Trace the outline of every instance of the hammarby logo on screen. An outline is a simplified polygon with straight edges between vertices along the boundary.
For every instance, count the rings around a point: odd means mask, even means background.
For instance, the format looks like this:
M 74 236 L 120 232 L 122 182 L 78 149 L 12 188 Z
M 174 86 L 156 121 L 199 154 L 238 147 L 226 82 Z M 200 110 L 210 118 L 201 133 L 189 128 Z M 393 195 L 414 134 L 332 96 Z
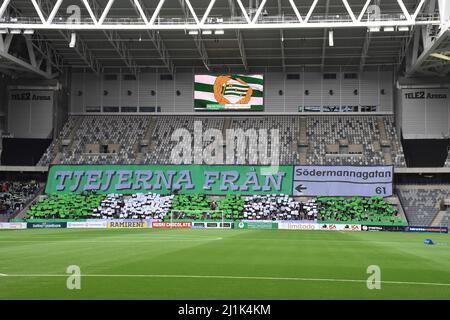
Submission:
M 216 99 L 219 104 L 228 105 L 240 105 L 238 104 L 247 105 L 249 103 L 253 93 L 253 89 L 245 82 L 241 78 L 237 77 L 233 79 L 229 76 L 220 76 L 216 78 L 214 85 L 214 95 Z

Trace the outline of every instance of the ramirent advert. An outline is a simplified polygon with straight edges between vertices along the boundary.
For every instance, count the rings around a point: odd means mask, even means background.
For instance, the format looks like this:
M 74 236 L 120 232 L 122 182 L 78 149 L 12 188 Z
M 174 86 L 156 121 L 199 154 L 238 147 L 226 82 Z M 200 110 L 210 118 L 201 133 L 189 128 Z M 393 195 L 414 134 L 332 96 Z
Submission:
M 393 166 L 376 166 L 372 167 L 350 166 L 294 166 L 293 196 L 381 196 L 385 197 L 392 196 L 393 170 Z

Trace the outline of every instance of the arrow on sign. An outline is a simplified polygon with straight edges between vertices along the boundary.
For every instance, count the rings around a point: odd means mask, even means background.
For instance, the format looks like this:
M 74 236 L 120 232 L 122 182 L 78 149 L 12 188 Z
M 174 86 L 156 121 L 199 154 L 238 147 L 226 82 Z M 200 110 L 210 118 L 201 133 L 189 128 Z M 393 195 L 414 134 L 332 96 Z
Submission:
M 295 189 L 297 192 L 302 193 L 307 189 L 307 187 L 301 184 L 300 184 L 296 186 Z

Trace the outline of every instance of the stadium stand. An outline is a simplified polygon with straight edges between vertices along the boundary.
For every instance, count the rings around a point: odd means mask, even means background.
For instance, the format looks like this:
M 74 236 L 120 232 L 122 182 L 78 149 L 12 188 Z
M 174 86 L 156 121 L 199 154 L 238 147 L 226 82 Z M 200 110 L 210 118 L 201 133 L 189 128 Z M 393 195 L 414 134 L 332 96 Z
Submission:
M 126 196 L 117 194 L 110 194 L 103 200 L 97 208 L 93 209 L 92 217 L 102 219 L 112 219 L 116 218 L 123 219 L 149 219 L 147 218 L 163 219 L 169 211 L 173 197 L 173 195 L 167 196 L 163 196 L 156 194 L 148 193 L 150 194 L 134 194 L 130 196 Z
M 127 195 L 118 194 L 100 195 L 92 194 L 76 195 L 72 194 L 64 195 L 52 195 L 34 204 L 28 212 L 26 218 L 32 219 L 158 219 L 166 221 L 173 219 L 206 220 L 213 219 L 242 220 L 316 220 L 323 223 L 377 223 L 390 225 L 397 224 L 406 224 L 395 207 L 380 197 L 365 198 L 361 197 L 345 198 L 317 198 L 298 200 L 286 195 L 257 195 L 242 197 L 238 195 L 228 195 L 222 198 L 207 197 L 199 194 L 187 195 L 170 195 L 164 196 L 150 193 Z
M 45 166 L 50 164 L 54 161 L 57 156 L 60 156 L 60 152 L 62 151 L 62 142 L 66 142 L 72 132 L 75 133 L 74 129 L 78 121 L 80 121 L 82 117 L 70 116 L 60 132 L 59 137 L 52 142 L 40 160 L 37 165 L 40 166 Z
M 401 144 L 396 132 L 393 116 L 320 116 L 298 117 L 289 116 L 227 117 L 163 116 L 153 118 L 146 116 L 71 116 L 56 140 L 51 145 L 41 159 L 38 165 L 47 165 L 51 163 L 68 164 L 132 164 L 136 163 L 155 164 L 171 164 L 171 151 L 178 141 L 170 141 L 176 129 L 186 129 L 189 133 L 194 134 L 195 121 L 201 122 L 203 131 L 210 129 L 220 130 L 225 140 L 227 129 L 246 131 L 252 129 L 279 130 L 279 141 L 268 139 L 268 150 L 272 150 L 272 144 L 279 143 L 280 149 L 280 164 L 337 165 L 394 165 L 399 168 L 406 166 Z M 247 157 L 241 164 L 268 164 L 261 162 L 261 157 L 256 158 Z M 237 135 L 237 142 L 235 148 L 245 143 L 243 135 Z M 250 144 L 246 151 L 255 156 L 256 145 Z M 211 141 L 203 141 L 202 147 L 207 146 Z M 224 163 L 226 157 L 226 148 L 224 148 L 224 161 L 216 164 Z M 232 162 L 237 163 L 239 159 L 235 158 Z M 212 163 L 212 159 L 206 159 L 205 161 Z
M 52 144 L 39 162 L 42 166 L 53 162 L 60 151 L 60 154 L 55 161 L 60 164 L 81 164 L 85 163 L 98 164 L 131 164 L 135 163 L 137 154 L 136 149 L 137 143 L 144 137 L 145 131 L 149 124 L 150 118 L 138 116 L 72 116 L 64 127 L 57 141 Z M 80 119 L 71 119 L 72 117 Z
M 442 226 L 446 226 L 450 228 L 450 208 L 447 208 L 446 212 L 442 220 L 441 219 L 441 224 Z
M 206 216 L 210 210 L 214 210 L 214 207 L 209 199 L 203 195 L 179 195 L 175 197 L 173 202 L 173 206 L 171 211 L 177 219 L 182 219 L 188 218 L 195 219 L 200 218 Z
M 35 196 L 39 192 L 41 188 L 40 184 L 34 181 L 22 182 L 16 182 L 4 181 L 0 183 L 0 215 L 4 215 L 11 216 L 23 209 Z
M 274 196 L 265 196 L 253 195 L 255 196 L 246 197 L 243 215 L 244 219 L 255 220 L 304 220 L 308 216 L 302 203 L 295 200 L 291 197 L 286 195 Z
M 164 116 L 156 118 L 156 123 L 151 135 L 152 141 L 148 151 L 144 156 L 144 163 L 171 164 L 171 152 L 177 141 L 171 141 L 172 134 L 177 130 L 182 129 L 187 130 L 192 136 L 194 133 L 194 125 L 195 121 L 201 122 L 202 126 L 201 129 L 205 131 L 209 129 L 216 129 L 222 131 L 224 127 L 224 118 L 218 117 L 208 118 L 196 117 Z M 202 147 L 205 147 L 210 141 L 203 141 Z M 198 152 L 198 150 L 194 150 L 194 152 Z
M 268 149 L 270 155 L 270 151 L 279 146 L 280 156 L 280 164 L 292 164 L 296 162 L 297 158 L 297 153 L 293 152 L 293 148 L 292 148 L 295 137 L 296 131 L 299 126 L 299 117 L 281 117 L 283 116 L 271 117 L 266 116 L 264 117 L 236 118 L 231 119 L 231 129 L 241 129 L 245 131 L 253 129 L 279 130 L 280 141 L 273 141 L 268 138 Z M 248 151 L 250 155 L 257 155 L 256 145 L 249 145 Z M 236 150 L 240 145 L 245 144 L 243 140 L 244 136 L 239 136 L 238 141 L 235 146 Z M 265 164 L 260 162 L 261 158 L 254 161 L 246 161 L 246 164 Z M 280 145 L 275 145 L 276 143 Z
M 44 199 L 34 204 L 27 212 L 26 219 L 83 219 L 91 217 L 94 209 L 98 207 L 105 196 L 92 194 L 86 195 L 69 194 L 65 195 L 51 195 Z
M 449 185 L 397 185 L 397 193 L 407 217 L 409 224 L 419 226 L 427 226 L 431 224 L 439 211 L 440 202 L 446 198 L 450 191 Z
M 226 197 L 221 199 L 217 201 L 213 201 L 212 207 L 216 210 L 216 213 L 213 213 L 215 216 L 220 218 L 221 212 L 226 219 L 230 219 L 234 220 L 243 218 L 243 212 L 245 204 L 244 200 L 241 196 L 237 195 L 227 195 Z
M 171 210 L 172 215 L 171 218 L 180 219 L 206 220 L 211 219 L 224 219 L 233 220 L 242 219 L 242 212 L 244 205 L 244 200 L 238 195 L 228 195 L 224 198 L 208 198 L 203 195 L 177 195 L 174 199 Z
M 390 224 L 405 224 L 405 221 L 401 218 L 397 209 L 392 204 L 388 203 L 381 197 L 374 197 L 364 198 L 360 197 L 344 198 L 320 197 L 317 198 L 318 210 L 318 220 L 326 222 L 367 223 Z
M 394 123 L 395 121 L 394 116 L 387 116 L 382 118 L 384 123 L 380 124 L 379 126 L 381 129 L 383 124 L 384 124 L 385 132 L 384 136 L 381 134 L 381 145 L 382 149 L 386 155 L 385 160 L 387 156 L 388 161 L 385 161 L 385 164 L 391 164 L 397 167 L 407 167 L 406 163 L 403 148 L 398 134 Z M 389 156 L 389 151 L 391 153 Z
M 390 116 L 349 116 L 345 117 L 322 116 L 306 117 L 308 146 L 306 165 L 376 165 L 381 164 L 402 167 L 406 166 L 401 145 L 397 136 L 393 123 L 394 119 Z

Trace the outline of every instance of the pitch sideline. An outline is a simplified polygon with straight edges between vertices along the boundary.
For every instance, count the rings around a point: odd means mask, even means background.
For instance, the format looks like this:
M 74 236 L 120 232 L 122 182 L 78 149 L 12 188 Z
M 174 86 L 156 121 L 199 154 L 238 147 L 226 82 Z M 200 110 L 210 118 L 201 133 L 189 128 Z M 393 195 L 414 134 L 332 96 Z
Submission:
M 337 282 L 360 283 L 366 283 L 368 280 L 356 279 L 340 279 L 318 278 L 305 278 L 283 277 L 263 277 L 241 276 L 213 275 L 169 275 L 147 274 L 81 274 L 80 277 L 93 277 L 106 278 L 108 277 L 112 278 L 116 277 L 129 278 L 177 278 L 200 279 L 220 279 L 243 280 L 255 280 L 278 281 L 304 281 L 327 282 Z M 450 283 L 417 282 L 405 281 L 393 281 L 387 280 L 385 281 L 379 281 L 383 284 L 404 285 L 436 286 L 446 286 L 450 287 Z M 67 277 L 71 275 L 67 274 L 0 274 L 0 276 L 7 277 Z

